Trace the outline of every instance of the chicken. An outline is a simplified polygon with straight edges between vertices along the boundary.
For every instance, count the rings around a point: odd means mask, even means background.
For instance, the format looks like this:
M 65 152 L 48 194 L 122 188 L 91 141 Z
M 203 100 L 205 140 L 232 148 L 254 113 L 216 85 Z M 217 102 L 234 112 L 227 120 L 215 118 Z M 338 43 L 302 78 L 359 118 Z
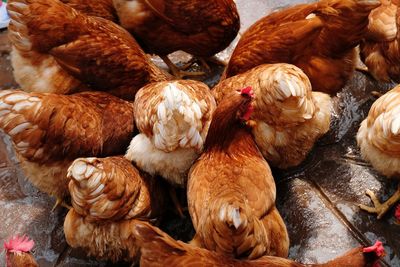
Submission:
M 275 205 L 276 191 L 274 180 L 269 166 L 259 151 L 253 139 L 251 132 L 241 123 L 249 119 L 253 109 L 251 104 L 253 92 L 249 86 L 239 91 L 233 92 L 225 97 L 218 105 L 213 117 L 207 137 L 203 153 L 191 169 L 189 175 L 187 196 L 189 211 L 196 233 L 192 243 L 198 246 L 224 254 L 236 257 L 246 257 L 250 259 L 254 259 L 264 255 L 274 255 L 285 258 L 288 254 L 289 241 L 286 227 Z
M 34 246 L 34 241 L 25 236 L 20 237 L 18 236 L 14 236 L 4 243 L 4 248 L 6 251 L 6 261 L 7 267 L 40 267 L 36 261 L 33 256 L 30 252 Z
M 372 266 L 384 253 L 384 249 L 381 242 L 378 241 L 374 246 L 366 248 L 355 248 L 340 256 L 324 264 L 302 264 L 288 259 L 270 256 L 264 256 L 255 260 L 238 260 L 204 249 L 195 247 L 191 245 L 175 240 L 157 228 L 145 222 L 141 222 L 134 225 L 134 233 L 141 247 L 141 257 L 140 266 L 145 267 L 171 266 L 178 267 L 188 266 L 217 267 L 229 266 L 234 267 L 268 267 L 297 267 L 314 266 L 335 267 L 346 266 L 357 267 Z
M 232 55 L 223 77 L 230 77 L 248 70 L 259 65 L 269 63 L 288 63 L 293 64 L 302 69 L 309 78 L 311 82 L 313 90 L 334 94 L 343 87 L 352 74 L 355 67 L 356 57 L 356 47 L 364 36 L 368 23 L 368 16 L 371 10 L 381 3 L 377 0 L 322 0 L 320 2 L 298 5 L 271 14 L 261 19 L 250 27 L 242 36 Z
M 56 197 L 59 203 L 69 195 L 68 186 L 67 169 L 73 160 L 81 156 L 95 156 L 123 154 L 133 135 L 134 125 L 133 104 L 102 92 L 84 92 L 71 95 L 61 95 L 46 93 L 27 93 L 22 91 L 4 90 L 0 93 L 0 128 L 11 137 L 17 155 L 28 179 L 42 191 Z
M 361 58 L 368 68 L 368 71 L 376 80 L 384 82 L 389 82 L 393 80 L 400 83 L 400 68 L 398 67 L 400 64 L 400 52 L 398 48 L 400 36 L 398 32 L 399 22 L 400 24 L 398 12 L 399 1 L 381 0 L 382 5 L 371 12 L 369 18 L 368 32 L 365 38 L 360 45 L 360 50 Z
M 135 92 L 148 82 L 166 80 L 167 76 L 152 63 L 129 33 L 122 28 L 110 21 L 97 17 L 90 17 L 78 12 L 57 0 L 11 0 L 7 6 L 11 19 L 9 27 L 9 37 L 12 43 L 11 59 L 15 78 L 24 91 L 47 92 L 65 94 L 91 89 L 96 90 L 102 90 L 128 100 L 134 99 Z
M 64 224 L 64 230 L 67 242 L 73 248 L 82 248 L 90 255 L 102 259 L 110 260 L 114 262 L 123 260 L 134 263 L 138 258 L 138 248 L 133 232 L 134 226 L 138 220 L 155 220 L 160 214 L 164 200 L 162 188 L 154 179 L 145 173 L 141 173 L 127 160 L 122 157 L 110 157 L 106 158 L 80 158 L 75 160 L 68 170 L 68 176 L 71 180 L 69 184 L 73 207 L 67 215 Z
M 399 178 L 400 170 L 400 86 L 397 86 L 375 101 L 370 110 L 367 118 L 362 122 L 357 134 L 357 141 L 362 156 L 365 160 L 369 161 L 375 170 L 388 177 Z M 384 214 L 388 211 L 390 207 L 400 200 L 400 182 L 396 193 L 385 202 L 381 204 L 372 191 L 368 190 L 366 193 L 372 200 L 375 207 L 369 207 L 365 205 L 360 205 L 360 208 L 369 212 L 377 214 L 378 219 L 382 218 Z
M 116 23 L 118 22 L 118 18 L 116 12 L 116 11 L 113 5 L 113 0 L 62 0 L 60 1 L 83 13 L 90 16 L 94 16 L 101 17 L 108 20 L 112 21 Z
M 283 63 L 281 64 L 261 65 L 246 72 L 222 81 L 212 89 L 217 103 L 224 100 L 226 96 L 237 88 L 241 88 L 251 85 L 255 93 L 254 110 L 250 122 L 255 140 L 263 155 L 271 165 L 282 169 L 295 166 L 301 163 L 312 148 L 316 140 L 329 130 L 332 105 L 330 96 L 320 92 L 312 92 L 310 81 L 301 69 L 293 65 Z
M 130 31 L 141 43 L 147 52 L 155 53 L 161 57 L 169 67 L 172 73 L 179 78 L 190 75 L 194 73 L 181 71 L 169 60 L 168 55 L 174 51 L 181 50 L 200 58 L 205 58 L 210 57 L 226 48 L 231 43 L 238 33 L 240 26 L 239 15 L 233 0 L 218 0 L 212 1 L 190 0 L 113 0 L 122 26 Z
M 135 163 L 140 169 L 154 175 L 160 175 L 173 185 L 186 186 L 188 170 L 201 153 L 211 120 L 211 116 L 216 106 L 214 98 L 206 85 L 200 82 L 188 80 L 178 80 L 180 81 L 152 83 L 144 87 L 137 93 L 134 104 L 135 120 L 140 133 L 133 138 L 125 157 Z

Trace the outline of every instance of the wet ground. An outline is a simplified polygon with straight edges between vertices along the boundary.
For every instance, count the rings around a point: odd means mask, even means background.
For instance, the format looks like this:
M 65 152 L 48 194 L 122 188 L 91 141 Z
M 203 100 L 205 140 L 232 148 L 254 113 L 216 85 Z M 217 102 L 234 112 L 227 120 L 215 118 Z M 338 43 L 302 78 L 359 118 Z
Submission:
M 331 130 L 316 146 L 308 158 L 301 166 L 291 170 L 274 172 L 278 189 L 277 205 L 287 225 L 291 239 L 290 258 L 306 263 L 327 261 L 355 246 L 373 244 L 377 238 L 384 243 L 387 253 L 381 266 L 400 266 L 400 225 L 396 225 L 392 210 L 382 220 L 377 220 L 375 216 L 365 213 L 358 208 L 358 203 L 371 204 L 364 193 L 367 188 L 378 193 L 379 198 L 386 199 L 396 188 L 396 183 L 379 175 L 366 163 L 361 159 L 355 140 L 355 134 L 361 121 L 367 114 L 374 99 L 369 93 L 373 90 L 384 92 L 394 85 L 379 84 L 360 73 L 356 73 L 354 77 L 338 96 L 338 104 L 340 112 Z M 112 266 L 107 263 L 86 259 L 82 253 L 70 249 L 64 240 L 62 227 L 65 210 L 50 211 L 54 201 L 44 194 L 37 191 L 25 178 L 19 167 L 9 140 L 4 134 L 0 133 L 0 243 L 7 237 L 16 233 L 27 233 L 36 241 L 35 256 L 41 266 Z M 305 1 L 288 1 L 236 0 L 242 20 L 242 31 L 260 17 L 278 8 Z M 0 89 L 17 87 L 12 78 L 9 56 L 10 49 L 5 30 L 0 35 Z M 193 233 L 189 220 L 182 221 L 174 216 L 162 224 L 163 228 L 177 238 L 188 240 Z M 222 69 L 213 65 L 213 73 L 203 80 L 212 85 L 218 81 L 218 74 Z M 220 59 L 228 59 L 235 41 L 231 47 L 219 54 Z M 181 53 L 177 53 L 173 55 L 174 61 L 181 61 L 188 58 Z M 0 266 L 5 266 L 3 251 L 0 255 Z

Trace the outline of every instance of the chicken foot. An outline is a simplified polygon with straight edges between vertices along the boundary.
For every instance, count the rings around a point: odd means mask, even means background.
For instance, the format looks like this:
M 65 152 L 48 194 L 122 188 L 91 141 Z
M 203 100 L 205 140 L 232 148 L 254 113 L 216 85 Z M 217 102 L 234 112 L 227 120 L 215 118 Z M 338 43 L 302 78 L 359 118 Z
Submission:
M 169 68 L 172 74 L 179 79 L 181 79 L 184 77 L 189 77 L 202 76 L 206 73 L 202 72 L 195 72 L 185 71 L 177 67 L 168 57 L 169 56 L 160 56 L 161 58 L 166 64 Z
M 66 203 L 63 199 L 57 197 L 56 200 L 56 202 L 51 211 L 53 212 L 58 206 L 61 206 L 65 208 L 70 209 L 73 207 L 67 204 Z
M 386 212 L 398 201 L 400 200 L 400 184 L 397 190 L 386 202 L 382 203 L 378 200 L 374 193 L 370 190 L 367 190 L 366 193 L 370 198 L 372 201 L 374 205 L 374 207 L 372 207 L 361 204 L 359 206 L 361 209 L 366 211 L 370 213 L 376 213 L 378 219 L 381 219 Z
M 206 58 L 202 57 L 192 57 L 185 65 L 180 68 L 183 70 L 185 70 L 191 66 L 196 62 L 199 61 L 203 69 L 207 69 L 205 70 L 210 73 L 211 69 L 207 61 L 211 63 L 225 67 L 227 66 L 227 62 L 221 60 L 214 56 Z

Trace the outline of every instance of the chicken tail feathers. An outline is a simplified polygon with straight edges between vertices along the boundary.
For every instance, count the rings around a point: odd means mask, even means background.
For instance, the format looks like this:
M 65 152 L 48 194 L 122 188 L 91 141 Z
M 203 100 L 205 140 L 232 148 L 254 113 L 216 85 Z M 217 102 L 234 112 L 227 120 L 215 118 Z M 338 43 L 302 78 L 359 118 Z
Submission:
M 40 141 L 44 134 L 40 127 L 33 119 L 40 111 L 42 104 L 42 99 L 38 96 L 34 96 L 28 93 L 22 91 L 8 90 L 3 90 L 0 94 L 0 128 L 11 137 L 17 151 L 27 158 L 34 158 L 38 159 L 43 156 L 42 151 L 38 149 Z
M 230 200 L 221 196 L 220 201 L 215 201 L 210 210 L 209 218 L 202 218 L 199 223 L 199 228 L 197 232 L 203 243 L 206 248 L 211 249 L 223 254 L 235 255 L 235 257 L 240 257 L 245 256 L 250 259 L 257 258 L 264 254 L 268 246 L 269 240 L 264 225 L 258 218 L 254 216 L 252 210 L 247 204 L 237 200 Z M 202 236 L 208 231 L 202 231 L 202 227 L 209 229 L 215 229 L 212 233 L 212 237 Z
M 141 249 L 141 259 L 140 266 L 167 266 L 168 259 L 172 254 L 175 257 L 183 256 L 186 252 L 185 244 L 181 242 L 175 240 L 157 228 L 153 226 L 146 222 L 138 221 L 134 227 L 134 234 Z

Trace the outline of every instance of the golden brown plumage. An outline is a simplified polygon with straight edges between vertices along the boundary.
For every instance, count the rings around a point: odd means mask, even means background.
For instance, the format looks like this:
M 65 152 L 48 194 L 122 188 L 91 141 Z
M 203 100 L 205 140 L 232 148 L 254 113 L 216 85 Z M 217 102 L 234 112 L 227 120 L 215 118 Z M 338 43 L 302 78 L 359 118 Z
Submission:
M 31 91 L 52 92 L 65 94 L 81 90 L 103 90 L 126 99 L 133 99 L 137 90 L 148 82 L 166 80 L 166 76 L 151 62 L 128 32 L 112 22 L 98 17 L 87 16 L 56 0 L 12 0 L 7 7 L 11 18 L 9 29 L 9 35 L 13 46 L 12 57 L 15 78 L 24 90 Z
M 102 17 L 103 18 L 112 21 L 116 23 L 118 22 L 118 18 L 116 12 L 116 11 L 113 5 L 113 0 L 62 0 L 60 1 L 87 15 L 92 16 Z
M 201 154 L 211 120 L 211 116 L 216 106 L 215 101 L 208 87 L 203 83 L 197 81 L 185 80 L 176 80 L 178 81 L 152 83 L 144 87 L 137 93 L 134 104 L 136 117 L 135 118 L 137 127 L 141 133 L 133 138 L 125 157 L 133 161 L 141 169 L 153 175 L 160 175 L 167 179 L 170 183 L 186 187 L 187 173 L 194 161 Z
M 369 161 L 377 171 L 388 177 L 400 178 L 400 86 L 397 86 L 374 102 L 370 110 L 367 118 L 362 122 L 357 135 L 357 141 L 360 148 L 361 154 L 365 160 Z M 400 183 L 399 188 L 389 200 L 381 205 L 371 190 L 368 190 L 367 193 L 373 201 L 375 207 L 373 208 L 361 204 L 362 209 L 366 210 L 372 213 L 377 213 L 379 219 L 386 213 L 393 204 L 400 200 Z
M 393 80 L 400 83 L 400 54 L 398 46 L 399 46 L 399 35 L 398 31 L 399 23 L 398 5 L 397 1 L 381 0 L 382 5 L 371 12 L 369 18 L 368 32 L 360 47 L 361 58 L 368 68 L 368 70 L 376 80 L 384 82 L 389 82 Z
M 375 252 L 363 253 L 363 248 L 355 248 L 340 256 L 324 264 L 302 264 L 285 258 L 269 256 L 264 256 L 255 260 L 237 260 L 215 252 L 200 248 L 175 240 L 157 228 L 145 222 L 141 222 L 134 225 L 135 230 L 134 232 L 138 242 L 141 247 L 141 253 L 140 266 L 145 267 L 156 267 L 167 266 L 182 267 L 186 266 L 199 267 L 223 267 L 227 266 L 236 267 L 303 267 L 307 266 L 332 267 L 341 267 L 345 266 L 358 267 L 371 266 L 379 258 Z
M 241 118 L 246 120 L 251 112 L 251 94 L 247 88 L 242 90 L 242 93 L 234 92 L 221 101 L 214 113 L 205 145 L 205 151 L 190 170 L 188 185 L 188 204 L 190 213 L 196 233 L 193 244 L 221 253 L 237 257 L 257 258 L 263 255 L 274 255 L 286 257 L 288 253 L 289 242 L 286 228 L 275 206 L 276 188 L 269 166 L 260 153 L 249 130 L 240 123 Z
M 109 157 L 107 158 L 80 158 L 75 160 L 68 170 L 68 176 L 71 180 L 69 186 L 73 207 L 69 212 L 64 223 L 64 230 L 67 242 L 70 246 L 83 248 L 88 254 L 98 258 L 110 260 L 114 262 L 119 260 L 136 261 L 138 256 L 138 247 L 133 232 L 133 227 L 137 220 L 149 220 L 156 219 L 161 213 L 164 196 L 161 186 L 154 179 L 145 173 L 141 173 L 127 160 L 122 157 Z
M 87 92 L 70 95 L 63 95 L 40 93 L 27 93 L 22 91 L 4 90 L 0 92 L 0 128 L 11 137 L 13 143 L 22 167 L 30 181 L 41 190 L 60 199 L 68 195 L 68 180 L 66 176 L 67 168 L 75 158 L 82 156 L 90 156 L 113 155 L 123 153 L 132 137 L 134 128 L 133 104 L 117 98 L 106 93 L 98 92 Z
M 301 69 L 293 65 L 287 64 L 273 64 L 258 66 L 246 72 L 224 80 L 214 87 L 212 91 L 218 104 L 230 93 L 236 89 L 251 86 L 255 92 L 254 111 L 251 117 L 252 131 L 259 149 L 270 164 L 279 168 L 286 168 L 295 166 L 301 163 L 313 146 L 316 140 L 329 130 L 332 104 L 329 95 L 318 92 L 312 92 L 310 81 Z
M 240 27 L 239 17 L 234 0 L 216 0 L 212 1 L 194 0 L 114 0 L 114 4 L 118 14 L 122 26 L 131 32 L 148 52 L 155 53 L 161 56 L 166 56 L 174 51 L 181 50 L 198 57 L 210 57 L 226 48 L 236 36 Z
M 355 48 L 364 36 L 368 23 L 368 16 L 371 10 L 380 4 L 378 0 L 323 0 L 319 2 L 299 5 L 273 13 L 261 19 L 250 27 L 242 36 L 232 55 L 224 76 L 229 77 L 246 71 L 256 66 L 267 63 L 289 63 L 300 67 L 310 79 L 314 91 L 320 91 L 333 94 L 342 88 L 353 73 L 355 61 Z

